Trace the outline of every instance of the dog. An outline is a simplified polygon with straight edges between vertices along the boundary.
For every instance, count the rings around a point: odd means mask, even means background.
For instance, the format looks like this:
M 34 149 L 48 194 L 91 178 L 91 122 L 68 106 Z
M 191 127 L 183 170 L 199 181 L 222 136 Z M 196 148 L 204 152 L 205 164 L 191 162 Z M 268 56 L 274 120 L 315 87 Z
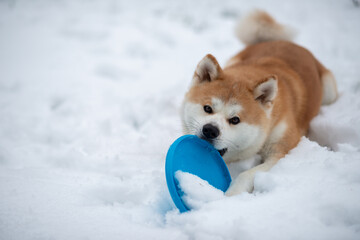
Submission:
M 310 122 L 318 113 L 321 105 L 329 104 L 335 101 L 338 96 L 336 81 L 331 71 L 324 67 L 308 50 L 291 42 L 294 32 L 288 27 L 279 23 L 266 12 L 258 10 L 251 13 L 237 25 L 236 32 L 239 39 L 246 45 L 245 49 L 230 59 L 224 68 L 221 68 L 215 57 L 210 54 L 206 55 L 198 64 L 194 73 L 190 88 L 186 94 L 181 109 L 181 116 L 184 133 L 196 135 L 212 144 L 219 152 L 226 163 L 248 159 L 256 155 L 260 155 L 262 160 L 260 164 L 239 174 L 232 182 L 225 194 L 230 196 L 244 192 L 252 192 L 254 185 L 254 177 L 257 172 L 269 170 L 292 149 L 297 146 L 302 136 L 307 134 Z

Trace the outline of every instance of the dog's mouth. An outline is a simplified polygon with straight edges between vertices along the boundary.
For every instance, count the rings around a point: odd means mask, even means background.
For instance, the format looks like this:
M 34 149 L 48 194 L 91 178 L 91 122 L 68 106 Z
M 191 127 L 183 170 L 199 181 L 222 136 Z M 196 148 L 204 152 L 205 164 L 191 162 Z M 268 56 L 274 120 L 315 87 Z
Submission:
M 227 152 L 228 148 L 224 148 L 222 149 L 216 149 L 219 153 L 221 156 L 222 158 L 226 152 Z M 213 141 L 206 138 L 207 137 L 201 136 L 200 137 L 200 138 L 208 142 L 214 146 L 215 148 Z
M 227 152 L 227 148 L 223 148 L 223 149 L 217 151 L 219 152 L 221 156 L 225 156 L 223 155 Z

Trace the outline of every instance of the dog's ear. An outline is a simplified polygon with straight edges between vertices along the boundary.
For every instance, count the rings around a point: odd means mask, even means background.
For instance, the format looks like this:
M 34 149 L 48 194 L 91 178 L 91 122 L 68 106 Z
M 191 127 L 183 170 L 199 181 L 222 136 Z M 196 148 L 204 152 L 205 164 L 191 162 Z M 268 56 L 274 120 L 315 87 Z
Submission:
M 253 91 L 254 97 L 255 99 L 263 104 L 272 103 L 275 98 L 277 94 L 278 88 L 278 82 L 276 76 L 269 76 L 258 83 Z
M 192 84 L 193 85 L 205 82 L 210 82 L 215 80 L 219 78 L 222 72 L 222 70 L 220 66 L 215 57 L 210 54 L 208 54 L 200 61 L 195 71 L 193 79 Z

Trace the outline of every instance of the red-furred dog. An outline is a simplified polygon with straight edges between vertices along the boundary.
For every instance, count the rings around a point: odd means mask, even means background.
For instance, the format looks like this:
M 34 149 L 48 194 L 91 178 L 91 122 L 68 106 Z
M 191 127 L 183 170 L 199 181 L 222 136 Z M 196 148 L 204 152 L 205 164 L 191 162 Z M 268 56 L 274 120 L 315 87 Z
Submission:
M 255 11 L 243 20 L 237 28 L 237 34 L 242 41 L 249 46 L 230 60 L 224 69 L 220 67 L 214 56 L 208 55 L 201 60 L 196 69 L 190 89 L 186 95 L 182 109 L 182 117 L 184 132 L 188 134 L 194 134 L 212 143 L 227 162 L 237 161 L 249 158 L 259 153 L 263 160 L 261 164 L 240 174 L 232 183 L 226 194 L 231 195 L 246 191 L 251 192 L 253 188 L 253 181 L 256 171 L 267 171 L 281 158 L 297 145 L 301 137 L 307 134 L 311 119 L 318 114 L 321 104 L 329 104 L 336 100 L 338 95 L 335 80 L 331 72 L 327 69 L 307 50 L 289 41 L 292 35 L 288 28 L 278 23 L 266 13 L 261 11 Z

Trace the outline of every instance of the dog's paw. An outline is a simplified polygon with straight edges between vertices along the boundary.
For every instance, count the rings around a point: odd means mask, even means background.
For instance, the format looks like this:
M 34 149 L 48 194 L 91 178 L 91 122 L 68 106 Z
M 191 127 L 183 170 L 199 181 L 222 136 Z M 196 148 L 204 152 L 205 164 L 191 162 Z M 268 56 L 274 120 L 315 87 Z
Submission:
M 253 180 L 252 178 L 245 175 L 240 174 L 231 184 L 227 191 L 225 193 L 226 196 L 232 196 L 240 194 L 244 192 L 252 193 L 254 187 Z

